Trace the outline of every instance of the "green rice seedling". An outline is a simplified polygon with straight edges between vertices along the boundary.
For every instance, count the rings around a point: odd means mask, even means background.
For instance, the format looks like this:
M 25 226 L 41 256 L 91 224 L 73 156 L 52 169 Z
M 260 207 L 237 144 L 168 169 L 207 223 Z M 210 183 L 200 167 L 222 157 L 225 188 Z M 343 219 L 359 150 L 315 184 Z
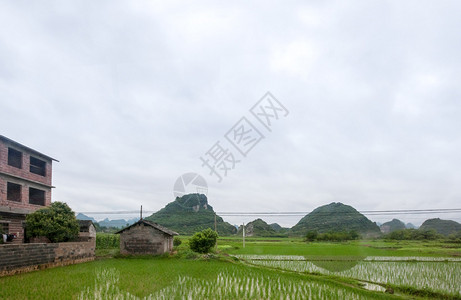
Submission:
M 323 268 L 318 266 L 324 266 L 326 262 L 331 265 L 336 261 L 317 261 L 308 260 L 301 256 L 268 256 L 270 255 L 258 256 L 252 255 L 250 256 L 239 256 L 239 258 L 244 259 L 252 264 L 279 269 L 305 273 L 311 273 L 333 275 L 350 278 L 387 285 L 407 287 L 438 292 L 444 294 L 449 294 L 457 297 L 461 297 L 461 264 L 459 258 L 397 257 L 368 257 L 352 266 L 348 269 L 336 271 L 329 271 L 333 268 Z M 337 263 L 344 263 L 344 261 L 337 261 Z
M 196 279 L 189 276 L 179 276 L 176 281 L 172 284 L 143 298 L 139 298 L 127 292 L 123 292 L 118 288 L 119 274 L 115 269 L 107 269 L 103 270 L 99 270 L 96 276 L 94 287 L 86 287 L 81 293 L 78 298 L 80 300 L 97 299 L 142 300 L 165 299 L 288 299 L 367 299 L 369 298 L 350 290 L 324 283 L 307 281 L 296 281 L 284 280 L 279 277 L 269 276 L 255 273 L 250 270 L 246 271 L 224 271 L 220 273 L 214 278 L 208 280 L 200 279 Z

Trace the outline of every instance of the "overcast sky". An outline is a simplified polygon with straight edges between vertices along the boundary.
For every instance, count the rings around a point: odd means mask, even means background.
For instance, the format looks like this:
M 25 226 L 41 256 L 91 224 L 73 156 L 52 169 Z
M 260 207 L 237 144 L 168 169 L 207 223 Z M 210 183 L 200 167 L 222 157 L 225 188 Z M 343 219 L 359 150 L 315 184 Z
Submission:
M 174 199 L 173 186 L 178 177 L 187 172 L 199 173 L 207 181 L 209 202 L 217 212 L 310 211 L 318 206 L 339 201 L 361 210 L 461 208 L 461 75 L 461 1 L 281 1 L 277 3 L 240 1 L 110 1 L 0 1 L 0 133 L 61 161 L 53 164 L 53 201 L 65 201 L 76 211 L 112 211 L 145 209 L 156 211 Z M 264 136 L 244 157 L 224 137 L 243 116 Z M 218 142 L 239 161 L 220 182 L 200 160 Z M 269 91 L 289 111 L 272 120 L 270 131 L 250 113 L 250 109 Z M 437 217 L 461 221 L 458 214 L 397 216 L 404 221 L 419 224 L 426 218 Z M 264 220 L 292 227 L 301 217 L 273 218 Z M 224 217 L 231 223 L 248 222 L 256 217 Z M 374 221 L 385 222 L 395 216 L 369 216 Z

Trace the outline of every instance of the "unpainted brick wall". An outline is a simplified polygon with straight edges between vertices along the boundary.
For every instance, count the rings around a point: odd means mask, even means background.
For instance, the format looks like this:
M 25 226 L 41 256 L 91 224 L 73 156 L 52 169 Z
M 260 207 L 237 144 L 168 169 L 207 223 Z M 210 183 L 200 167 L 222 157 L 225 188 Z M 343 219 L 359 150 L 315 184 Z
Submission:
M 40 209 L 51 204 L 51 188 L 42 186 L 25 180 L 17 179 L 12 179 L 5 175 L 0 175 L 0 205 L 9 207 L 14 208 L 20 208 L 27 209 L 33 211 Z M 33 188 L 41 190 L 45 192 L 45 201 L 44 205 L 29 204 L 29 188 Z M 7 183 L 9 182 L 21 185 L 21 201 L 12 201 L 7 199 Z
M 0 171 L 33 181 L 39 182 L 44 184 L 50 186 L 52 181 L 52 161 L 47 158 L 28 151 L 20 147 L 15 146 L 4 140 L 0 139 Z M 35 157 L 46 162 L 46 176 L 43 176 L 36 174 L 30 172 L 30 158 L 31 156 Z M 8 147 L 14 148 L 16 150 L 22 152 L 22 168 L 18 168 L 8 165 Z
M 52 162 L 50 159 L 31 152 L 26 149 L 14 145 L 7 141 L 0 139 L 0 173 L 9 174 L 0 176 L 0 205 L 18 208 L 23 208 L 33 210 L 37 210 L 43 206 L 31 204 L 29 202 L 29 188 L 31 187 L 45 191 L 45 201 L 44 205 L 48 207 L 51 203 L 52 167 Z M 7 188 L 6 183 L 11 182 L 22 186 L 21 202 L 7 200 L 7 196 L 6 192 Z M 43 176 L 36 174 L 30 172 L 30 158 L 31 156 L 35 157 L 46 162 L 46 176 Z M 8 165 L 8 146 L 18 151 L 22 152 L 22 167 L 18 168 Z M 19 178 L 11 178 L 11 176 L 17 177 Z
M 172 247 L 169 247 L 170 243 L 169 242 L 171 238 L 169 236 L 158 230 L 149 226 L 145 226 L 144 224 L 139 224 L 128 229 L 120 234 L 120 254 L 147 254 L 158 255 L 172 250 Z

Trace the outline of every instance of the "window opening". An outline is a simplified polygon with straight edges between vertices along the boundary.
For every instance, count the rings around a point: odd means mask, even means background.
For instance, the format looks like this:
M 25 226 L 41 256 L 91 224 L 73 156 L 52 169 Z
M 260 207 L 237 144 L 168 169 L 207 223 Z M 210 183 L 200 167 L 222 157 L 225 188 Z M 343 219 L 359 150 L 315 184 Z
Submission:
M 29 203 L 32 204 L 36 205 L 40 205 L 44 206 L 45 204 L 45 191 L 33 188 L 29 188 Z
M 8 148 L 8 165 L 18 168 L 22 168 L 22 152 L 19 151 L 12 148 Z

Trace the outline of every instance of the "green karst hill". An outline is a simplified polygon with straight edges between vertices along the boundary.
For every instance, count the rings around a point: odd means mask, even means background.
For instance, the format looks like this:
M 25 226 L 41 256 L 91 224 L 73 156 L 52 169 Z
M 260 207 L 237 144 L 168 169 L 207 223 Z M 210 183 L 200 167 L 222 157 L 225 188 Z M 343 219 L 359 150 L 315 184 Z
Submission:
M 283 236 L 283 234 L 279 233 L 271 227 L 271 226 L 261 219 L 257 219 L 245 225 L 245 236 L 256 237 L 266 237 Z M 242 233 L 242 226 L 240 226 L 238 232 L 239 235 L 243 234 Z
M 457 222 L 450 220 L 443 220 L 439 218 L 433 218 L 435 219 L 429 219 L 427 220 L 421 225 L 420 229 L 423 230 L 429 230 L 433 229 L 438 233 L 443 235 L 447 235 L 461 231 L 461 224 Z
M 207 228 L 210 228 L 214 230 L 215 214 L 212 207 L 208 203 L 207 197 L 202 194 L 188 194 L 181 197 L 177 197 L 174 201 L 169 203 L 163 208 L 145 219 L 147 220 L 155 222 L 172 230 L 184 235 L 190 235 Z M 236 228 L 230 224 L 224 221 L 221 217 L 217 216 L 216 218 L 218 235 L 223 236 L 230 235 L 236 233 Z
M 277 232 L 281 231 L 283 228 L 277 223 L 273 223 L 268 225 Z
M 304 235 L 309 231 L 316 231 L 319 233 L 325 233 L 331 231 L 349 231 L 353 230 L 356 231 L 365 237 L 372 237 L 380 235 L 380 230 L 377 225 L 352 207 L 338 202 L 338 203 L 333 202 L 333 203 L 319 207 L 314 210 L 301 219 L 293 228 L 292 226 L 291 234 L 296 235 Z
M 414 224 L 410 223 L 408 223 L 405 225 L 406 229 L 417 229 L 417 228 Z
M 394 219 L 391 221 L 383 223 L 380 227 L 381 232 L 384 233 L 389 233 L 397 230 L 401 230 L 406 229 L 406 225 L 401 221 L 397 219 Z
M 268 225 L 278 233 L 281 234 L 285 234 L 291 229 L 289 228 L 283 227 L 277 223 L 273 223 Z

